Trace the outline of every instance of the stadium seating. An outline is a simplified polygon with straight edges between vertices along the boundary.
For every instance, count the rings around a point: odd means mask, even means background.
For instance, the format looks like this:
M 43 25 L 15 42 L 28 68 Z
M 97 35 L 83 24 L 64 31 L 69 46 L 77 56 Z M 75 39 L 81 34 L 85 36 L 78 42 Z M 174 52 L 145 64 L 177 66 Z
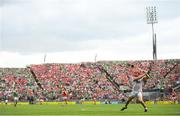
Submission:
M 62 88 L 66 88 L 68 92 L 68 99 L 73 101 L 83 99 L 88 100 L 92 100 L 95 98 L 100 101 L 107 100 L 107 99 L 114 100 L 123 99 L 126 95 L 126 91 L 130 91 L 130 85 L 128 75 L 133 72 L 128 72 L 128 64 L 132 64 L 139 68 L 147 71 L 150 70 L 150 74 L 151 78 L 147 80 L 147 83 L 143 89 L 147 91 L 156 90 L 156 89 L 165 91 L 166 95 L 161 99 L 171 99 L 170 94 L 170 89 L 178 85 L 180 81 L 180 60 L 159 60 L 155 61 L 102 61 L 94 63 L 87 62 L 83 63 L 75 64 L 51 64 L 31 65 L 30 68 L 0 68 L 0 98 L 2 98 L 4 93 L 11 93 L 14 89 L 18 90 L 19 95 L 21 101 L 27 100 L 27 96 L 33 96 L 38 99 L 42 98 L 47 101 L 61 101 L 62 96 L 61 94 Z M 107 76 L 103 71 L 98 68 L 103 67 L 108 73 L 116 83 L 120 84 L 120 89 L 123 93 L 119 93 L 112 83 L 108 81 Z M 32 75 L 30 69 L 34 72 L 35 76 Z
M 28 96 L 30 96 L 30 93 L 31 95 L 33 91 L 37 91 L 38 89 L 38 87 L 35 82 L 28 70 L 25 68 L 0 68 L 0 96 L 1 100 L 3 96 L 5 93 L 9 98 L 9 100 L 13 101 L 12 95 L 11 93 L 16 90 L 18 91 L 19 95 L 19 100 L 22 101 L 26 101 Z

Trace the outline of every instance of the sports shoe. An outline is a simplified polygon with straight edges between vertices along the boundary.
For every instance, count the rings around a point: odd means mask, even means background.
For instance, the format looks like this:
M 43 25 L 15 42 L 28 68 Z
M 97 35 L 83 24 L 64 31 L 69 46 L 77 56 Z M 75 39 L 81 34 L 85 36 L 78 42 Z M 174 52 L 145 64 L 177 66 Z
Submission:
M 144 112 L 147 112 L 148 111 L 146 107 L 144 110 Z
M 128 108 L 126 107 L 124 107 L 120 110 L 122 111 Z

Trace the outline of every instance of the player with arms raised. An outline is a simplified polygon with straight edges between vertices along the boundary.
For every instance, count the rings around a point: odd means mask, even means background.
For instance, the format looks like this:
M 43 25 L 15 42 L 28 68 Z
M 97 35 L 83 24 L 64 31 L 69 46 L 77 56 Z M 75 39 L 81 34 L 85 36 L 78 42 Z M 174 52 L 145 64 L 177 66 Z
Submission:
M 147 107 L 143 100 L 142 89 L 144 83 L 147 79 L 147 73 L 145 71 L 138 69 L 138 70 L 137 72 L 137 68 L 134 67 L 134 65 L 128 65 L 130 66 L 130 70 L 129 71 L 134 73 L 130 76 L 131 75 L 128 75 L 131 81 L 131 83 L 133 87 L 132 86 L 132 91 L 128 99 L 128 100 L 125 105 L 121 110 L 122 111 L 126 109 L 127 109 L 128 104 L 135 98 L 137 98 L 140 103 L 141 103 L 144 108 L 144 111 L 147 112 Z M 143 73 L 143 74 L 140 73 L 144 72 Z

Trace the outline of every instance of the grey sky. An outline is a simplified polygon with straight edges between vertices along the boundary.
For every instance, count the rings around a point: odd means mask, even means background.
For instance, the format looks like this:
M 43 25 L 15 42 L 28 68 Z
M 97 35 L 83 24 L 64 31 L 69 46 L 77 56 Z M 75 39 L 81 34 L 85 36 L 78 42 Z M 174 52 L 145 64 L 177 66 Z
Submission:
M 49 52 L 49 53 L 56 52 L 81 51 L 84 50 L 95 50 L 104 49 L 100 46 L 107 46 L 106 50 L 111 50 L 117 51 L 117 49 L 124 49 L 124 50 L 128 47 L 135 46 L 140 49 L 139 44 L 130 44 L 134 41 L 133 38 L 145 36 L 144 40 L 145 39 L 151 39 L 151 26 L 146 24 L 145 6 L 149 6 L 154 5 L 158 7 L 158 19 L 159 23 L 155 27 L 159 38 L 158 39 L 160 50 L 163 49 L 163 46 L 169 46 L 169 45 L 173 47 L 177 46 L 177 48 L 173 48 L 172 51 L 175 49 L 179 49 L 178 45 L 180 45 L 179 34 L 176 30 L 180 29 L 177 24 L 180 18 L 180 0 L 0 0 L 0 33 L 0 51 L 7 52 L 17 52 L 21 54 L 25 53 L 26 54 L 40 53 Z M 129 41 L 124 43 L 128 44 L 124 48 L 116 47 L 114 46 L 124 46 L 122 41 Z M 174 25 L 177 25 L 177 27 L 172 27 L 171 22 L 175 21 Z M 149 47 L 147 52 L 151 51 L 151 43 L 149 43 Z M 162 30 L 168 28 L 168 25 L 170 25 L 171 30 Z M 168 35 L 163 33 L 171 33 Z M 152 42 L 149 40 L 145 42 Z

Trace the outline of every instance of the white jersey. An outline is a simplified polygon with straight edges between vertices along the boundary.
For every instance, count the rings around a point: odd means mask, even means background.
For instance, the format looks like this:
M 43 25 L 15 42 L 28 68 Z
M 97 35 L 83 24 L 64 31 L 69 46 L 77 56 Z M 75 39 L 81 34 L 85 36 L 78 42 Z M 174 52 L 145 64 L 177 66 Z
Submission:
M 135 81 L 133 81 L 133 85 L 132 92 L 142 92 L 142 88 L 143 84 L 144 84 L 142 78 L 141 80 Z

